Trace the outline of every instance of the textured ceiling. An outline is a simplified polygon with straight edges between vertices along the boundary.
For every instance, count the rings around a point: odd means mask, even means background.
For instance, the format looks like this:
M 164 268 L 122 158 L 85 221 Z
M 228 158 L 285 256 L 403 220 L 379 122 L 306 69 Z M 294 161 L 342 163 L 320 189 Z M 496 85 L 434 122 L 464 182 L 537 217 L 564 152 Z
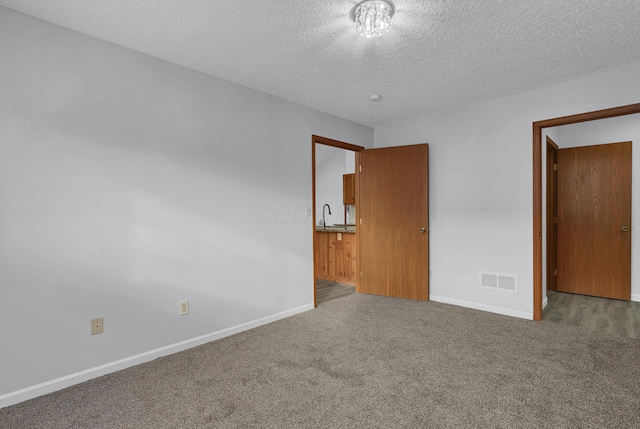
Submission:
M 628 63 L 640 61 L 640 0 L 395 0 L 395 12 L 390 33 L 378 39 L 366 39 L 356 34 L 348 15 L 356 0 L 250 0 L 0 0 L 0 5 L 77 31 L 350 120 L 373 127 L 488 99 L 551 85 Z M 376 102 L 369 100 L 372 94 L 380 94 L 382 99 Z

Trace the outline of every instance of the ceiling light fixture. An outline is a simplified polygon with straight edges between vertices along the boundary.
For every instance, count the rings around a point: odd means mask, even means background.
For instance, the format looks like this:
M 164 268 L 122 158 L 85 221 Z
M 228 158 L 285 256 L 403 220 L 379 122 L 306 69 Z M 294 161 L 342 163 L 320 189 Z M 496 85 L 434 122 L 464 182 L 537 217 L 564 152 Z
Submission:
M 384 0 L 366 0 L 355 5 L 350 14 L 351 19 L 355 22 L 355 27 L 357 32 L 364 37 L 369 38 L 373 38 L 381 36 L 389 31 L 391 18 L 394 14 L 394 8 L 392 3 Z

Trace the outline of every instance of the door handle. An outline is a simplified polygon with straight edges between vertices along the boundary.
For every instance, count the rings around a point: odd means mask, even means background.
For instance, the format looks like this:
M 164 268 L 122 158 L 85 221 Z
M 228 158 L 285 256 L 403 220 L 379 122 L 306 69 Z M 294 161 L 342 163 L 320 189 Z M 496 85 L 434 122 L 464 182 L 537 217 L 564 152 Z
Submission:
M 420 231 L 421 234 L 424 234 L 426 232 L 425 228 L 421 228 Z
M 629 231 L 629 227 L 625 226 L 623 226 L 619 229 L 623 232 L 627 232 Z

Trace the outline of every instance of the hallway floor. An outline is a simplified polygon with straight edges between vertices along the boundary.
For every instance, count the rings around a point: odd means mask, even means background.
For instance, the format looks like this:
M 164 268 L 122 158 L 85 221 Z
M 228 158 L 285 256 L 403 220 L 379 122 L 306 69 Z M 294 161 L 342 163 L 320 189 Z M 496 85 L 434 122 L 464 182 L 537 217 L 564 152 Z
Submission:
M 316 279 L 316 296 L 317 304 L 320 305 L 325 302 L 350 295 L 355 293 L 355 287 L 353 286 L 330 281 L 321 279 Z
M 633 338 L 640 339 L 640 302 L 625 301 L 567 293 L 547 291 L 548 303 L 543 312 L 543 319 L 555 322 L 578 326 L 588 330 L 604 332 Z

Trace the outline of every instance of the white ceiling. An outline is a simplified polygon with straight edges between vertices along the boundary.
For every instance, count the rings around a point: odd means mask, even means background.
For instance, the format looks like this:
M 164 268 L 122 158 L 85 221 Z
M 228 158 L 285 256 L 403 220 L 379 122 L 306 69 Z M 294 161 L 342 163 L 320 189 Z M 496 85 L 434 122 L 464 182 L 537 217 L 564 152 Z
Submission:
M 0 5 L 77 31 L 350 120 L 373 127 L 480 101 L 551 85 L 640 60 L 640 0 L 395 0 L 395 14 L 390 32 L 380 39 L 366 39 L 356 34 L 348 15 L 357 0 L 227 0 L 0 0 Z M 370 101 L 372 94 L 382 94 L 382 101 Z

